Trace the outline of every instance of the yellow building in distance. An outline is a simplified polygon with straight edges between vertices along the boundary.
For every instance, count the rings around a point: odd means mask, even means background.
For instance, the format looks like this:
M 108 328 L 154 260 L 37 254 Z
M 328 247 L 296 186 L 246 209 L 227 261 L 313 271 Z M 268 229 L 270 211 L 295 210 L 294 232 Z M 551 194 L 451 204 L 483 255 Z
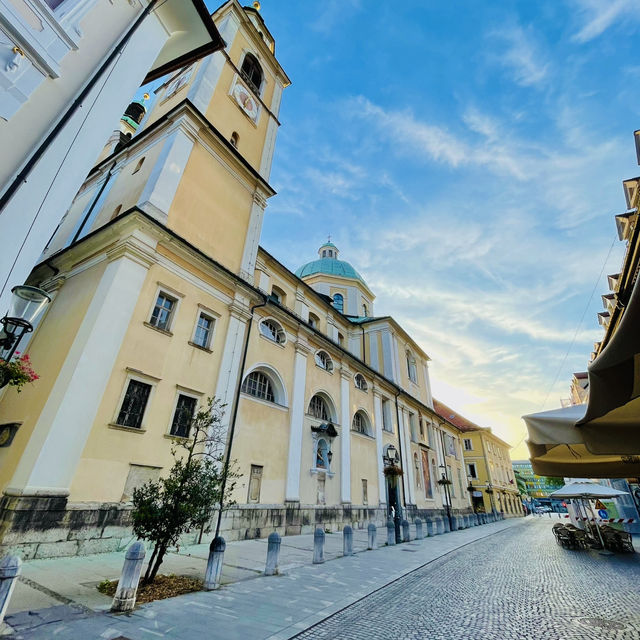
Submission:
M 374 314 L 375 294 L 332 242 L 322 244 L 316 257 L 293 273 L 259 245 L 266 205 L 274 191 L 269 184 L 282 93 L 290 81 L 276 58 L 274 40 L 258 11 L 228 0 L 211 15 L 227 47 L 179 71 L 158 88 L 150 112 L 142 114 L 134 137 L 124 140 L 117 129 L 62 220 L 28 282 L 48 291 L 54 300 L 21 350 L 28 351 L 41 380 L 19 393 L 5 387 L 0 402 L 0 423 L 16 425 L 12 441 L 0 448 L 0 550 L 16 549 L 25 557 L 79 554 L 118 549 L 129 539 L 132 489 L 168 471 L 173 440 L 188 434 L 191 415 L 211 395 L 228 405 L 222 425 L 234 437 L 226 442 L 242 476 L 232 497 L 238 503 L 224 515 L 222 534 L 229 539 L 310 532 L 317 526 L 335 528 L 381 523 L 398 510 L 408 519 L 471 511 L 459 429 L 434 411 L 428 369 L 429 357 L 391 316 Z M 390 464 L 402 466 L 401 480 L 384 472 Z M 450 488 L 437 483 L 443 468 L 451 480 Z
M 509 454 L 511 446 L 492 433 L 491 428 L 483 428 L 466 419 L 442 403 L 435 400 L 434 407 L 437 413 L 455 426 L 461 431 L 467 486 L 471 499 L 474 512 L 488 513 L 494 511 L 502 512 L 507 516 L 522 516 L 523 512 L 521 499 L 515 479 Z

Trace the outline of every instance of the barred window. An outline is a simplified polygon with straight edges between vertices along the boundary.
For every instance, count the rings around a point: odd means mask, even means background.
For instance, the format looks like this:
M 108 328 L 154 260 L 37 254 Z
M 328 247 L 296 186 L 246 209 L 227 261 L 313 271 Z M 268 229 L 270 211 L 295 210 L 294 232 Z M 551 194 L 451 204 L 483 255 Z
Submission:
M 356 374 L 354 380 L 355 387 L 363 391 L 367 391 L 368 387 L 367 383 L 365 379 L 360 373 Z
M 319 395 L 314 395 L 310 401 L 308 413 L 314 417 L 320 420 L 328 421 L 331 419 L 330 414 L 326 401 Z
M 358 411 L 354 416 L 352 422 L 352 429 L 357 432 L 368 435 L 370 434 L 369 424 L 368 420 L 366 416 L 363 411 Z
M 174 436 L 188 438 L 191 425 L 196 409 L 197 399 L 193 397 L 180 394 L 178 400 L 174 414 L 170 432 L 170 434 Z
M 260 324 L 260 330 L 263 336 L 279 344 L 284 344 L 286 340 L 286 336 L 283 327 L 272 319 L 262 320 Z
M 131 379 L 129 382 L 116 422 L 119 425 L 137 428 L 141 427 L 143 417 L 151 389 L 151 385 L 140 381 Z
M 333 362 L 330 356 L 324 351 L 318 351 L 315 355 L 315 361 L 318 366 L 327 371 L 330 372 L 333 370 Z
M 272 384 L 269 378 L 263 373 L 259 371 L 254 371 L 246 378 L 242 386 L 242 391 L 252 396 L 271 402 L 275 402 L 275 397 Z

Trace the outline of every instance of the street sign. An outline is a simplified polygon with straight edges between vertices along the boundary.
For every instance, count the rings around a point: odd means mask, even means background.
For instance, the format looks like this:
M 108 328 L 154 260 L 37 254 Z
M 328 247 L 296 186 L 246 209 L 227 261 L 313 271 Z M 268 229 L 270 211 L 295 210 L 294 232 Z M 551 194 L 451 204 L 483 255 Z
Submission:
M 604 509 L 599 509 L 598 512 L 599 517 L 604 520 L 604 519 L 608 519 L 608 512 Z
M 605 505 L 599 500 L 597 500 L 595 504 L 596 509 L 598 510 L 602 510 L 606 509 Z

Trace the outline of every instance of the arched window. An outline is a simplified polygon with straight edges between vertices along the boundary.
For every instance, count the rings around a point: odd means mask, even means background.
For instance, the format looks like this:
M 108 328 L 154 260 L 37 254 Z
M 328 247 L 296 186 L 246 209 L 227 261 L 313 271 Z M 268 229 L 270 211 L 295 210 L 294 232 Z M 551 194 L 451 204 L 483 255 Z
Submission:
M 239 134 L 235 131 L 231 133 L 230 142 L 236 149 L 238 146 L 239 138 Z
M 275 402 L 276 399 L 272 382 L 267 375 L 260 371 L 254 371 L 247 376 L 242 386 L 242 391 L 252 396 L 271 402 Z
M 276 286 L 272 286 L 271 299 L 280 304 L 285 306 L 286 300 L 286 294 L 283 290 Z
M 255 93 L 259 95 L 263 77 L 263 73 L 260 65 L 257 59 L 254 55 L 247 53 L 244 59 L 241 69 L 241 75 Z
M 343 294 L 336 293 L 333 297 L 333 305 L 335 309 L 342 313 L 344 308 L 344 299 L 342 295 Z
M 406 353 L 407 371 L 409 379 L 410 380 L 415 383 L 417 383 L 417 370 L 415 358 L 413 356 L 410 351 L 407 350 Z
M 279 344 L 284 344 L 286 340 L 286 335 L 284 330 L 279 323 L 272 319 L 267 319 L 260 322 L 260 330 L 263 336 Z
M 318 366 L 328 372 L 333 372 L 333 362 L 329 354 L 324 351 L 318 351 L 315 355 L 315 361 Z
M 356 387 L 357 388 L 363 391 L 367 391 L 368 387 L 367 383 L 364 377 L 359 373 L 357 373 L 354 378 L 354 383 Z
M 316 329 L 320 328 L 319 327 L 319 317 L 312 313 L 309 313 L 309 319 L 308 321 L 310 326 Z
M 329 422 L 331 419 L 331 414 L 327 403 L 323 397 L 317 394 L 311 398 L 311 400 L 309 404 L 308 413 L 315 418 L 321 420 Z
M 352 430 L 362 434 L 371 435 L 371 429 L 369 420 L 367 416 L 362 410 L 356 412 L 353 418 L 352 423 Z
M 322 251 L 322 258 L 328 257 L 327 256 L 327 251 L 326 249 Z
M 329 469 L 329 463 L 328 454 L 329 450 L 327 441 L 321 437 L 317 442 L 316 457 L 316 462 L 315 467 L 321 469 Z
M 368 317 L 368 308 L 366 303 L 365 302 L 362 306 L 363 317 Z
M 342 333 L 338 332 L 338 342 L 339 346 L 344 347 L 344 336 Z

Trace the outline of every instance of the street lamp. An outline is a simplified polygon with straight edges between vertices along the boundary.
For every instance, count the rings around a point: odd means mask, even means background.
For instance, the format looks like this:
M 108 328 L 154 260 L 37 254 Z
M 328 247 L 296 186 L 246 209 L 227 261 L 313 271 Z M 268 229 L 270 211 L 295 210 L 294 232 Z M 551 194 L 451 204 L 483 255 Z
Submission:
M 401 527 L 401 510 L 397 484 L 398 480 L 397 474 L 394 481 L 390 480 L 388 485 L 389 491 L 389 507 L 394 508 L 393 517 L 396 543 L 402 542 Z M 397 467 L 400 461 L 400 457 L 397 450 L 393 444 L 389 444 L 383 457 L 383 461 L 388 468 Z M 391 492 L 392 488 L 396 492 L 392 505 Z
M 450 530 L 453 530 L 452 524 L 451 511 L 451 500 L 450 496 L 449 487 L 450 482 L 448 476 L 446 465 L 439 465 L 439 468 L 443 470 L 439 483 L 443 485 L 445 490 L 445 502 L 447 514 L 450 526 Z
M 51 300 L 50 296 L 43 290 L 30 286 L 22 285 L 13 287 L 10 306 L 6 315 L 0 321 L 2 328 L 0 335 L 0 352 L 7 351 L 7 355 L 2 358 L 8 362 L 14 354 L 24 334 L 33 331 L 33 325 L 46 306 Z

